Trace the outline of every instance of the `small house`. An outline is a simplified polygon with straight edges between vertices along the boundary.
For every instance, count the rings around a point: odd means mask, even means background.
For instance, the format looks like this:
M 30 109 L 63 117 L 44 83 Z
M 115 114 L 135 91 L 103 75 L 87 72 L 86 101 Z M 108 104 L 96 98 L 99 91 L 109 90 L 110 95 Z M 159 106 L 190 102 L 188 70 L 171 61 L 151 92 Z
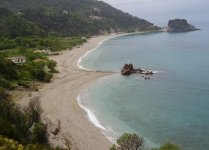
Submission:
M 18 56 L 9 58 L 8 59 L 17 64 L 24 63 L 26 62 L 26 57 L 24 56 Z

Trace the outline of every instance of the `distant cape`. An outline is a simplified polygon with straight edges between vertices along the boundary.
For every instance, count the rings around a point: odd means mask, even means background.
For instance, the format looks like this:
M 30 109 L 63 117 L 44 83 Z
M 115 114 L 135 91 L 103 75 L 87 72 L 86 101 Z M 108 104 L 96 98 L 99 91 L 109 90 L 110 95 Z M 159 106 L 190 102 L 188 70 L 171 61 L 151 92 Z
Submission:
M 186 19 L 176 19 L 172 20 L 169 20 L 167 30 L 169 32 L 185 32 L 199 30 L 199 29 L 192 25 L 188 23 Z

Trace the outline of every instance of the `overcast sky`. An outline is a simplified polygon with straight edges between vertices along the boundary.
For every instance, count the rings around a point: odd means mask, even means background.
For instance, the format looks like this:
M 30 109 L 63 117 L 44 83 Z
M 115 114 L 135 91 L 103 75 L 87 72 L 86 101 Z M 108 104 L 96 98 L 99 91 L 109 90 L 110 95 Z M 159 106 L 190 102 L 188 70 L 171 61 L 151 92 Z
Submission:
M 124 11 L 131 13 L 131 14 L 148 20 L 158 25 L 166 25 L 168 20 L 170 19 L 179 18 L 184 18 L 191 22 L 204 21 L 208 21 L 209 23 L 209 0 L 102 0 Z

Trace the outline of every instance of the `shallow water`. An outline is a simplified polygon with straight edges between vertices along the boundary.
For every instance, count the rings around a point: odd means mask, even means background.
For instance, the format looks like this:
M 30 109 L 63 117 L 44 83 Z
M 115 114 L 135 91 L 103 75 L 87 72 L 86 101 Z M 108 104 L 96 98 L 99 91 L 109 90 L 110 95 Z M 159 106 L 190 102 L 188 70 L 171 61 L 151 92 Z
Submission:
M 89 68 L 94 70 L 111 71 L 119 71 L 124 63 L 132 63 L 137 67 L 146 68 L 150 68 L 159 72 L 151 77 L 151 80 L 145 80 L 141 77 L 137 75 L 126 77 L 116 74 L 103 78 L 92 84 L 80 95 L 82 105 L 87 107 L 94 113 L 98 120 L 100 125 L 107 129 L 102 131 L 112 140 L 125 132 L 135 132 L 141 135 L 145 138 L 149 146 L 157 146 L 166 142 L 170 142 L 178 144 L 184 150 L 207 150 L 209 146 L 209 55 L 209 30 L 207 27 L 199 31 L 183 33 L 154 33 L 134 35 L 124 36 L 111 39 L 105 42 L 95 51 L 91 53 L 82 60 L 82 64 L 85 68 Z

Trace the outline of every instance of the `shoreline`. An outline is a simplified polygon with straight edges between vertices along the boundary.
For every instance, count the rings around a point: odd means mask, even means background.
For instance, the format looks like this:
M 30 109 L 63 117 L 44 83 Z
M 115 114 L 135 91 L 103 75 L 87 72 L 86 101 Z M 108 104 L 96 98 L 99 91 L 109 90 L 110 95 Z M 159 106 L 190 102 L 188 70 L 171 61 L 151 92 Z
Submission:
M 114 35 L 110 35 L 110 37 L 105 38 L 105 39 L 100 41 L 95 48 L 94 48 L 90 50 L 86 51 L 86 53 L 79 58 L 77 62 L 77 66 L 82 70 L 88 71 L 92 71 L 90 69 L 86 68 L 84 68 L 81 64 L 83 58 L 87 57 L 90 53 L 94 51 L 98 48 L 106 41 L 113 38 L 120 36 L 119 34 L 112 34 Z M 94 38 L 98 37 L 96 36 L 97 37 L 92 37 Z
M 104 133 L 107 132 L 111 132 L 102 125 L 99 121 L 95 114 L 87 107 L 82 104 L 82 101 L 80 97 L 80 92 L 76 99 L 81 109 L 83 109 L 88 116 L 88 120 L 97 128 L 101 130 L 99 131 L 108 139 L 111 144 L 113 144 L 115 143 L 117 139 L 113 138 L 114 137 L 108 136 Z M 77 66 L 82 70 L 89 72 L 94 71 L 92 72 L 98 73 L 98 71 L 97 70 L 93 70 L 86 68 L 81 65 L 82 59 L 86 57 L 91 53 L 98 49 L 105 41 L 118 37 L 129 35 L 133 35 L 147 33 L 152 33 L 152 31 L 147 31 L 149 32 L 143 32 L 125 33 L 119 33 L 111 35 L 110 35 L 106 38 L 98 43 L 96 47 L 90 50 L 86 51 L 86 53 L 79 58 L 77 62 Z M 103 77 L 106 77 L 104 76 L 97 78 L 95 81 Z M 91 84 L 90 82 L 87 86 L 90 84 Z M 101 70 L 100 72 L 102 72 Z M 157 72 L 156 70 L 155 72 Z
M 79 48 L 74 48 L 68 51 L 63 51 L 61 55 L 56 57 L 50 57 L 58 63 L 57 67 L 60 72 L 58 76 L 62 79 L 56 79 L 57 77 L 56 75 L 54 80 L 62 80 L 68 78 L 67 81 L 65 80 L 65 84 L 69 86 L 69 91 L 73 90 L 71 94 L 68 94 L 65 87 L 61 84 L 61 88 L 66 92 L 62 93 L 65 98 L 69 98 L 69 102 L 68 107 L 70 108 L 63 108 L 63 115 L 71 115 L 68 117 L 62 117 L 63 119 L 57 116 L 61 122 L 61 132 L 62 136 L 68 139 L 71 143 L 71 149 L 87 149 L 91 150 L 95 149 L 106 150 L 110 148 L 112 144 L 103 134 L 100 128 L 94 124 L 88 116 L 88 112 L 80 106 L 78 100 L 78 96 L 82 91 L 82 90 L 95 81 L 100 78 L 111 74 L 110 73 L 94 72 L 87 72 L 91 70 L 84 70 L 79 63 L 81 64 L 82 58 L 86 57 L 89 53 L 95 50 L 105 41 L 109 39 L 118 36 L 115 34 L 111 34 L 113 35 L 108 35 L 96 36 L 90 39 Z M 54 144 L 51 139 L 52 145 L 57 145 L 56 140 Z M 69 54 L 69 57 L 65 56 Z M 75 85 L 78 83 L 80 85 Z M 68 111 L 67 109 L 72 109 Z M 47 115 L 46 117 L 50 119 Z M 71 125 L 68 123 L 71 122 Z M 67 122 L 64 120 L 68 120 Z
M 50 141 L 56 143 L 53 145 L 62 145 L 63 143 L 67 144 L 66 139 L 70 139 L 71 142 L 72 140 L 72 149 L 109 149 L 110 144 L 111 144 L 103 135 L 98 132 L 102 132 L 101 131 L 98 127 L 97 129 L 94 125 L 94 129 L 92 130 L 88 128 L 84 129 L 84 131 L 88 129 L 89 133 L 85 133 L 84 136 L 81 129 L 80 135 L 73 136 L 75 135 L 71 134 L 67 134 L 71 132 L 69 132 L 64 130 L 62 124 L 62 128 L 60 134 L 60 139 L 57 139 Z M 63 61 L 63 63 L 61 67 L 63 69 L 61 73 L 56 75 L 54 80 L 53 81 L 53 82 L 62 78 L 70 79 L 68 77 L 73 74 L 77 71 L 81 72 L 85 72 L 85 75 L 91 76 L 93 72 L 93 74 L 97 74 L 99 76 L 96 76 L 93 80 L 93 78 L 89 81 L 86 80 L 85 83 L 80 83 L 85 85 L 80 85 L 84 88 L 86 87 L 93 82 L 102 77 L 104 77 L 111 74 L 109 74 L 100 72 L 94 71 L 95 72 L 91 71 L 79 70 L 82 68 L 79 68 L 78 64 L 78 60 L 79 60 L 86 55 L 87 56 L 91 51 L 95 50 L 95 48 L 93 49 L 87 49 L 81 53 L 79 51 L 80 55 L 81 56 L 76 58 L 80 58 L 72 65 L 76 68 L 70 68 L 69 66 L 65 65 L 65 61 Z M 85 118 L 86 121 L 83 122 L 87 122 L 90 124 L 90 122 L 87 115 L 85 111 L 80 108 L 79 113 L 83 115 L 84 116 L 80 118 Z M 91 141 L 92 140 L 91 144 L 85 142 L 83 143 L 83 141 L 89 140 L 89 136 Z M 88 134 L 92 134 L 92 132 L 95 136 L 93 139 L 91 135 L 85 136 Z M 81 123 L 77 123 L 78 126 L 83 126 L 83 124 Z M 103 144 L 105 144 L 101 147 L 96 147 L 97 145 L 101 146 L 101 142 Z M 62 55 L 68 54 L 69 53 L 64 51 Z M 81 94 L 78 92 L 83 90 L 81 89 L 77 91 L 78 94 Z M 78 83 L 75 83 L 70 86 L 74 86 Z M 56 59 L 57 55 L 51 59 Z M 51 117 L 51 119 L 54 119 L 54 123 L 56 123 L 55 119 Z M 94 39 L 89 39 L 88 44 L 89 42 Z M 73 50 L 77 50 L 80 48 L 75 48 Z M 78 141 L 79 137 L 81 137 L 80 141 Z M 86 45 L 86 43 L 82 46 L 80 47 L 82 47 Z M 76 101 L 73 99 L 69 101 Z M 101 140 L 105 140 L 103 142 L 99 141 Z M 96 38 L 102 37 L 100 36 L 98 37 L 93 37 Z M 74 54 L 75 53 L 72 53 L 72 58 Z M 62 95 L 65 95 L 64 91 Z M 65 120 L 65 117 L 61 118 Z M 71 131 L 74 132 L 79 132 L 77 131 Z M 78 98 L 77 94 L 76 100 Z M 90 125 L 86 125 L 85 125 L 86 127 Z M 78 107 L 76 106 L 71 106 L 74 107 Z M 87 143 L 87 145 L 83 144 L 86 143 Z M 99 41 L 97 41 L 98 45 Z M 69 115 L 73 115 L 75 114 L 71 114 Z M 94 45 L 96 46 L 95 42 Z M 73 62 L 72 59 L 71 62 Z M 79 121 L 79 119 L 76 120 Z M 85 54 L 88 53 L 87 55 Z M 53 112 L 56 113 L 58 112 Z M 99 143 L 100 143 L 100 144 L 96 144 Z
M 83 58 L 87 56 L 96 49 L 107 40 L 118 37 L 128 35 L 141 34 L 150 32 L 136 32 L 132 33 L 116 33 L 112 34 L 95 36 L 87 40 L 87 42 L 80 46 L 74 48 L 70 50 L 64 50 L 59 52 L 60 55 L 52 56 L 48 58 L 57 62 L 57 69 L 60 73 L 55 74 L 51 82 L 47 84 L 42 84 L 40 87 L 38 92 L 34 92 L 30 93 L 30 96 L 25 96 L 16 102 L 23 106 L 27 104 L 29 100 L 39 96 L 41 104 L 44 111 L 43 115 L 44 121 L 49 121 L 51 126 L 49 130 L 50 133 L 49 138 L 49 142 L 52 147 L 56 147 L 76 149 L 84 150 L 96 150 L 98 149 L 103 150 L 107 150 L 112 146 L 112 142 L 111 137 L 106 137 L 103 131 L 106 131 L 105 127 L 103 127 L 97 119 L 95 115 L 89 109 L 84 107 L 79 100 L 80 93 L 90 84 L 94 82 L 100 78 L 113 74 L 115 72 L 104 72 L 100 71 L 92 70 L 85 68 L 80 64 Z M 57 136 L 52 134 L 58 123 L 59 120 L 61 123 L 61 127 L 60 131 Z
M 77 99 L 80 94 L 87 86 L 95 81 L 100 78 L 106 76 L 113 74 L 111 73 L 99 72 L 82 70 L 78 65 L 82 58 L 86 55 L 92 51 L 96 49 L 105 41 L 111 38 L 113 38 L 124 34 L 112 34 L 106 35 L 96 36 L 92 38 L 88 39 L 88 41 L 79 47 L 76 47 L 71 50 L 60 51 L 60 55 L 53 56 L 49 58 L 57 62 L 57 69 L 60 73 L 54 75 L 54 76 L 50 84 L 43 84 L 40 88 L 38 92 L 33 92 L 31 96 L 27 96 L 23 98 L 17 102 L 21 105 L 27 104 L 29 100 L 35 97 L 39 97 L 40 99 L 41 105 L 44 111 L 43 116 L 44 120 L 49 120 L 53 126 L 57 126 L 57 123 L 60 119 L 61 123 L 61 129 L 57 136 L 50 133 L 49 137 L 49 141 L 50 145 L 54 147 L 58 146 L 62 148 L 67 148 L 71 147 L 71 149 L 90 150 L 98 149 L 102 150 L 106 150 L 110 148 L 112 144 L 103 134 L 100 128 L 96 127 L 90 120 L 85 110 L 81 108 L 79 104 Z M 52 132 L 54 130 L 53 127 L 48 131 Z

